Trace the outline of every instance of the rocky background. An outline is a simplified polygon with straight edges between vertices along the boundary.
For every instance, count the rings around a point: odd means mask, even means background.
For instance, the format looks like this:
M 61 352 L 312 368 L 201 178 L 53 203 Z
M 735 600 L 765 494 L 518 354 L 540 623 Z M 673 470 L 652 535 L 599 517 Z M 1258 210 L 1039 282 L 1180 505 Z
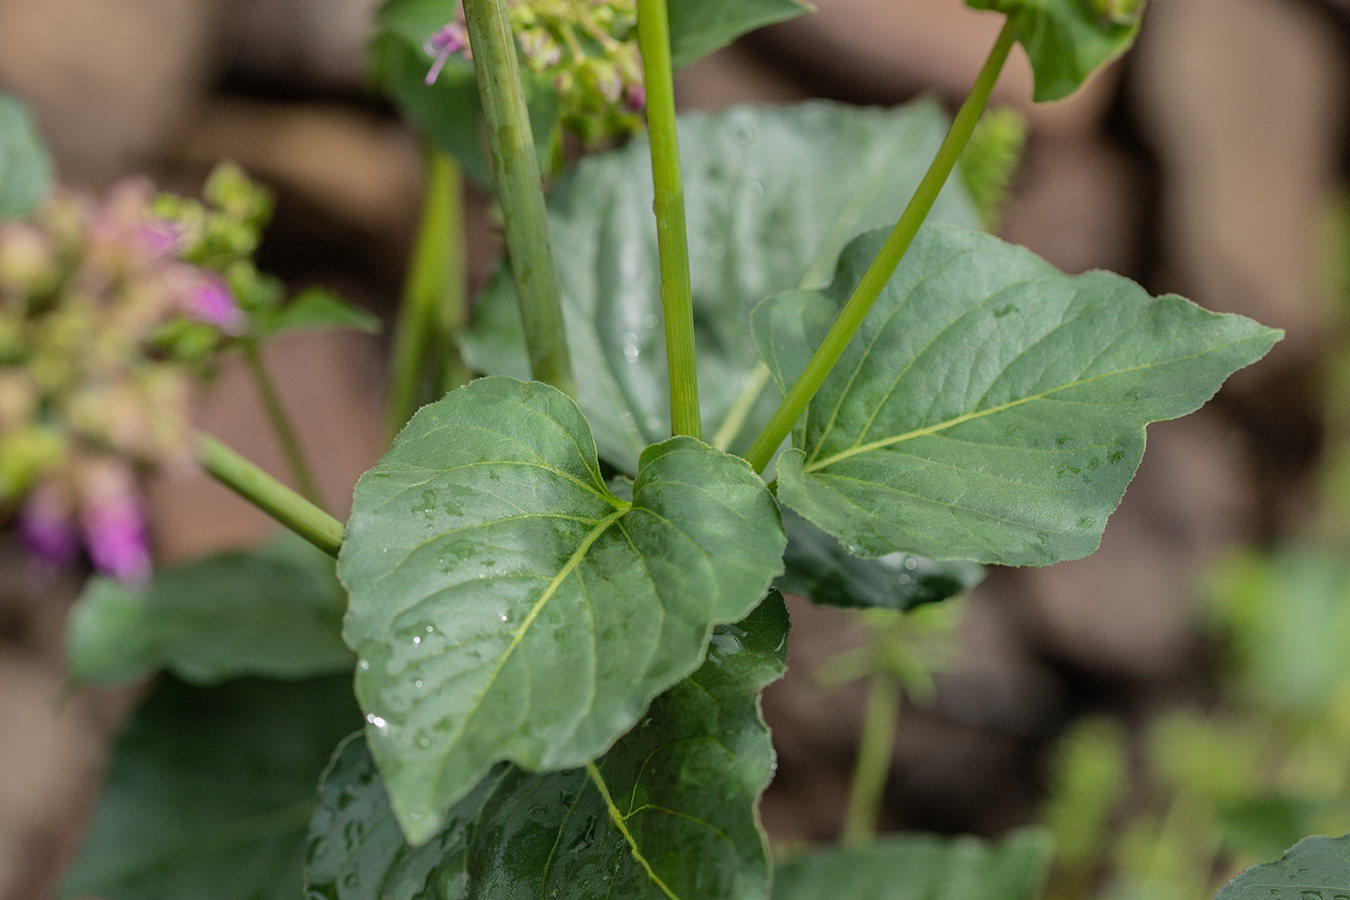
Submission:
M 1338 317 L 1324 279 L 1323 225 L 1345 177 L 1350 18 L 1348 0 L 1155 0 L 1137 49 L 1068 102 L 1030 110 L 1030 70 L 1015 58 L 995 93 L 996 102 L 1028 109 L 1031 127 L 1027 152 L 1001 232 L 1070 272 L 1100 267 L 1287 330 L 1287 339 L 1195 417 L 1150 427 L 1150 453 L 1095 556 L 1046 570 L 995 571 L 968 603 L 959 656 L 929 705 L 904 711 L 882 825 L 994 833 L 1035 817 L 1047 748 L 1068 720 L 1090 709 L 1137 717 L 1153 705 L 1205 695 L 1207 650 L 1193 624 L 1195 577 L 1207 560 L 1237 542 L 1262 542 L 1295 527 L 1314 501 L 1308 477 L 1320 443 L 1320 369 Z M 0 0 L 0 86 L 31 102 L 65 181 L 94 191 L 137 171 L 183 193 L 195 193 L 212 162 L 231 157 L 274 188 L 280 202 L 258 262 L 296 287 L 320 283 L 389 318 L 418 212 L 419 166 L 416 140 L 364 86 L 362 47 L 373 0 Z M 0 900 L 46 898 L 76 848 L 110 739 L 135 693 L 64 692 L 61 629 L 80 574 L 35 583 L 12 537 L 0 536 Z M 810 96 L 888 105 L 930 91 L 955 108 L 999 27 L 953 0 L 818 0 L 819 13 L 753 36 L 684 72 L 677 87 L 684 107 L 711 109 L 742 101 L 787 102 Z M 765 700 L 780 752 L 780 776 L 763 804 L 765 821 L 776 841 L 832 839 L 839 827 L 862 706 L 861 689 L 822 692 L 811 669 L 861 638 L 850 616 L 796 603 L 792 672 Z M 276 342 L 268 358 L 334 508 L 380 452 L 386 339 L 322 334 Z M 253 541 L 268 521 L 202 476 L 167 476 L 152 489 L 158 555 L 171 561 Z M 226 369 L 204 401 L 201 424 L 279 475 L 285 466 L 242 370 Z M 498 251 L 481 197 L 474 197 L 471 267 L 476 284 L 485 279 Z

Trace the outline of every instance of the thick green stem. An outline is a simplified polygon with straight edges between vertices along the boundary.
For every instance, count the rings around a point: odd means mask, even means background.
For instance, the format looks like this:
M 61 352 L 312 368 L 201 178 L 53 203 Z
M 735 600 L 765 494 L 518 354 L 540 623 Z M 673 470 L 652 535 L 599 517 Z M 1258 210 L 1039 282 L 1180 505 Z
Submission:
M 484 110 L 498 196 L 504 220 L 506 239 L 533 377 L 575 396 L 575 385 L 570 359 L 532 129 L 529 120 L 514 38 L 504 0 L 464 0 L 464 8 L 482 105 Z
M 1013 26 L 1009 20 L 1004 26 L 969 94 L 956 116 L 950 130 L 925 176 L 882 249 L 864 276 L 817 351 L 749 450 L 746 457 L 757 471 L 763 471 L 844 351 L 904 256 L 966 145 L 987 103 L 1014 41 Z
M 459 167 L 451 156 L 434 150 L 428 150 L 423 209 L 407 277 L 394 338 L 387 425 L 387 434 L 391 440 L 421 405 L 466 382 L 469 374 L 457 350 L 457 336 L 467 322 L 466 276 L 463 213 L 463 185 Z
M 197 439 L 198 458 L 205 470 L 226 486 L 325 552 L 336 557 L 343 540 L 345 531 L 343 524 L 214 438 L 200 434 Z
M 264 364 L 258 344 L 250 343 L 245 346 L 244 356 L 256 388 L 283 451 L 299 492 L 310 502 L 322 508 L 322 500 L 315 481 L 300 444 Z
M 673 434 L 701 437 L 701 418 L 698 394 L 689 253 L 684 198 L 679 156 L 668 18 L 666 0 L 638 0 L 639 43 L 643 61 L 655 196 L 654 211 L 657 219 L 662 293 L 670 388 Z
M 882 800 L 891 765 L 901 697 L 901 684 L 888 670 L 874 672 L 871 679 L 858 756 L 852 782 L 842 837 L 844 844 L 868 843 L 875 835 Z

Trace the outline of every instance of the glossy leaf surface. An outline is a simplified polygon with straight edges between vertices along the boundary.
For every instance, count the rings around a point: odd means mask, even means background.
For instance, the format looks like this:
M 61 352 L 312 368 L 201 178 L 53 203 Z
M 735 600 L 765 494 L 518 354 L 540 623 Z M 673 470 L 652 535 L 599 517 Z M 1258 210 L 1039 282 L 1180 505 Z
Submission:
M 793 434 L 794 447 L 778 458 L 779 499 L 863 557 L 902 551 L 932 557 L 1014 565 L 1043 565 L 1087 555 L 1097 547 L 1104 526 L 1143 457 L 1146 424 L 1190 413 L 1208 400 L 1231 373 L 1266 354 L 1280 334 L 1239 316 L 1212 314 L 1175 295 L 1152 298 L 1134 283 L 1105 272 L 1068 277 L 1029 252 L 982 234 L 933 224 L 923 229 Z M 756 341 L 780 385 L 792 383 L 886 237 L 879 229 L 858 239 L 844 252 L 834 284 L 826 290 L 781 294 L 756 308 L 753 324 Z
M 786 571 L 774 584 L 785 593 L 804 597 L 818 604 L 854 608 L 908 610 L 924 604 L 942 601 L 971 589 L 984 578 L 983 566 L 965 561 L 936 561 L 903 553 L 889 554 L 879 559 L 862 559 L 848 553 L 839 542 L 790 509 L 781 509 L 788 544 L 784 559 Z
M 1016 37 L 1028 54 L 1034 71 L 1035 86 L 1034 99 L 1038 102 L 1058 100 L 1072 94 L 1096 71 L 1128 50 L 1136 38 L 1147 0 L 965 0 L 972 8 L 1002 12 L 1013 21 Z
M 332 559 L 299 538 L 287 535 L 256 551 L 224 553 L 187 566 L 157 571 L 150 587 L 144 592 L 111 578 L 92 578 L 71 614 L 68 636 L 69 669 L 74 680 L 107 684 L 125 683 L 165 669 L 190 682 L 208 685 L 243 675 L 295 678 L 352 670 L 356 659 L 341 639 L 341 620 L 346 604 L 345 593 L 336 579 Z
M 1350 900 L 1350 835 L 1335 839 L 1324 837 L 1310 837 L 1296 844 L 1277 862 L 1255 866 L 1245 870 L 1216 894 L 1215 900 Z
M 678 70 L 730 43 L 745 33 L 766 25 L 789 20 L 812 10 L 811 6 L 798 0 L 667 0 L 673 64 Z
M 272 337 L 280 334 L 303 331 L 334 330 L 353 330 L 376 333 L 381 329 L 380 320 L 372 314 L 343 300 L 332 292 L 323 289 L 313 288 L 302 292 L 287 302 L 279 309 L 271 313 L 261 325 L 260 332 L 261 337 Z
M 23 103 L 11 95 L 0 91 L 0 220 L 21 217 L 33 211 L 41 202 L 51 186 L 53 178 L 53 165 L 49 154 L 39 137 L 31 114 Z
M 823 851 L 789 860 L 777 866 L 771 900 L 979 900 L 1035 900 L 1039 897 L 1050 855 L 1048 842 L 1035 833 L 1018 833 L 996 844 L 969 837 L 950 839 L 921 834 L 883 838 L 868 846 Z
M 610 897 L 709 900 L 763 897 L 768 887 L 768 862 L 754 807 L 773 770 L 772 748 L 757 706 L 760 689 L 783 673 L 788 617 L 780 595 L 773 594 L 746 620 L 716 629 L 707 659 L 695 674 L 656 699 L 647 718 L 588 769 L 536 775 L 507 765 L 496 768 L 450 812 L 447 824 L 423 847 L 409 847 L 393 818 L 379 775 L 362 741 L 352 741 L 342 750 L 325 780 L 310 844 L 308 896 L 330 900 L 404 900 L 559 896 L 575 900 L 603 900 Z
M 347 676 L 296 682 L 241 680 L 219 688 L 194 688 L 166 677 L 124 726 L 115 745 L 104 788 L 81 852 L 60 893 L 62 897 L 97 896 L 113 900 L 291 900 L 300 896 L 307 826 L 317 803 L 316 785 L 336 743 L 360 723 Z
M 552 387 L 497 377 L 481 379 L 420 410 L 386 456 L 360 480 L 338 570 L 351 596 L 344 636 L 360 654 L 356 690 L 370 724 L 369 738 L 405 833 L 418 844 L 437 832 L 442 815 L 499 761 L 510 760 L 532 770 L 569 769 L 597 756 L 636 722 L 652 698 L 698 668 L 714 624 L 738 621 L 757 604 L 781 568 L 784 540 L 774 499 L 746 463 L 689 438 L 673 438 L 644 451 L 631 504 L 611 494 L 602 478 L 592 437 L 576 404 Z
M 689 232 L 700 395 L 705 436 L 716 435 L 759 364 L 748 326 L 751 307 L 771 293 L 825 283 L 845 243 L 865 229 L 893 222 L 910 198 L 945 134 L 947 120 L 935 104 L 923 102 L 892 111 L 853 108 L 820 102 L 789 108 L 739 106 L 717 114 L 683 115 L 679 124 Z M 642 448 L 671 433 L 649 146 L 636 139 L 624 149 L 584 159 L 549 195 L 549 215 L 579 396 L 604 460 L 632 474 Z M 478 302 L 475 325 L 463 344 L 469 363 L 481 371 L 525 377 L 528 371 L 511 279 L 501 272 Z M 962 188 L 953 181 L 940 196 L 932 216 L 937 220 L 973 225 L 979 221 Z M 731 449 L 742 452 L 779 400 L 768 386 Z

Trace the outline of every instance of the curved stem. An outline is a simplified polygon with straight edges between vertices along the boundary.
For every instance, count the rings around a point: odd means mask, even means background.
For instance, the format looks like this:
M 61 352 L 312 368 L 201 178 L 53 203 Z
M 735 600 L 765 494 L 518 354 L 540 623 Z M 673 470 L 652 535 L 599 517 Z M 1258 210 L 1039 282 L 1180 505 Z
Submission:
M 310 502 L 321 507 L 322 501 L 318 488 L 301 446 L 265 366 L 258 344 L 251 342 L 244 347 L 245 361 L 282 449 L 299 492 Z
M 536 151 L 522 83 L 515 42 L 504 0 L 465 0 L 463 4 L 489 140 L 498 197 L 504 220 L 507 245 L 533 377 L 575 396 L 575 386 L 560 299 L 560 290 L 553 258 Z
M 467 318 L 462 177 L 458 166 L 451 155 L 428 149 L 423 209 L 405 286 L 393 344 L 387 426 L 387 435 L 391 441 L 420 405 L 467 381 L 469 375 L 454 343 Z
M 881 804 L 892 761 L 896 729 L 901 698 L 901 684 L 889 671 L 881 670 L 874 673 L 871 679 L 858 756 L 854 772 L 841 842 L 848 844 L 868 843 L 875 835 Z
M 1009 20 L 1004 26 L 969 94 L 956 116 L 932 164 L 882 249 L 864 276 L 822 343 L 777 410 L 752 445 L 746 456 L 756 470 L 762 472 L 837 362 L 904 256 L 966 145 L 990 96 L 1014 41 L 1013 24 Z
M 277 480 L 218 440 L 206 435 L 197 435 L 198 459 L 205 470 L 223 484 L 326 553 L 336 557 L 346 533 L 343 524 Z
M 701 438 L 702 428 L 698 394 L 688 239 L 677 133 L 668 16 L 666 0 L 638 0 L 638 32 L 643 64 L 654 184 L 663 307 L 668 361 L 673 434 Z

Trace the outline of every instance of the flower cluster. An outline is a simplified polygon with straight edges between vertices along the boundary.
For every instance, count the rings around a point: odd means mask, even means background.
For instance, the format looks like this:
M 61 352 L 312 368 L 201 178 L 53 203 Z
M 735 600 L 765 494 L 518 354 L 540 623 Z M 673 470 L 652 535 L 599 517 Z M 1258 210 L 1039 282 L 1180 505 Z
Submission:
M 271 201 L 234 167 L 219 169 L 207 184 L 208 204 L 155 195 L 147 181 L 120 182 L 101 204 L 59 189 L 31 219 L 0 224 L 0 516 L 18 510 L 23 539 L 37 559 L 53 566 L 73 559 L 83 545 L 97 569 L 125 580 L 145 580 L 150 570 L 147 529 L 136 476 L 146 467 L 191 462 L 189 403 L 193 385 L 205 375 L 214 353 L 249 330 L 249 312 L 237 299 L 239 285 L 266 294 L 247 256 L 253 252 Z
M 636 42 L 636 0 L 506 0 L 522 61 L 527 69 L 548 80 L 560 95 L 562 124 L 588 144 L 639 130 L 646 99 L 641 61 Z M 432 35 L 423 47 L 434 60 L 426 80 L 433 84 L 446 62 L 457 53 L 472 57 L 461 6 L 454 19 Z

